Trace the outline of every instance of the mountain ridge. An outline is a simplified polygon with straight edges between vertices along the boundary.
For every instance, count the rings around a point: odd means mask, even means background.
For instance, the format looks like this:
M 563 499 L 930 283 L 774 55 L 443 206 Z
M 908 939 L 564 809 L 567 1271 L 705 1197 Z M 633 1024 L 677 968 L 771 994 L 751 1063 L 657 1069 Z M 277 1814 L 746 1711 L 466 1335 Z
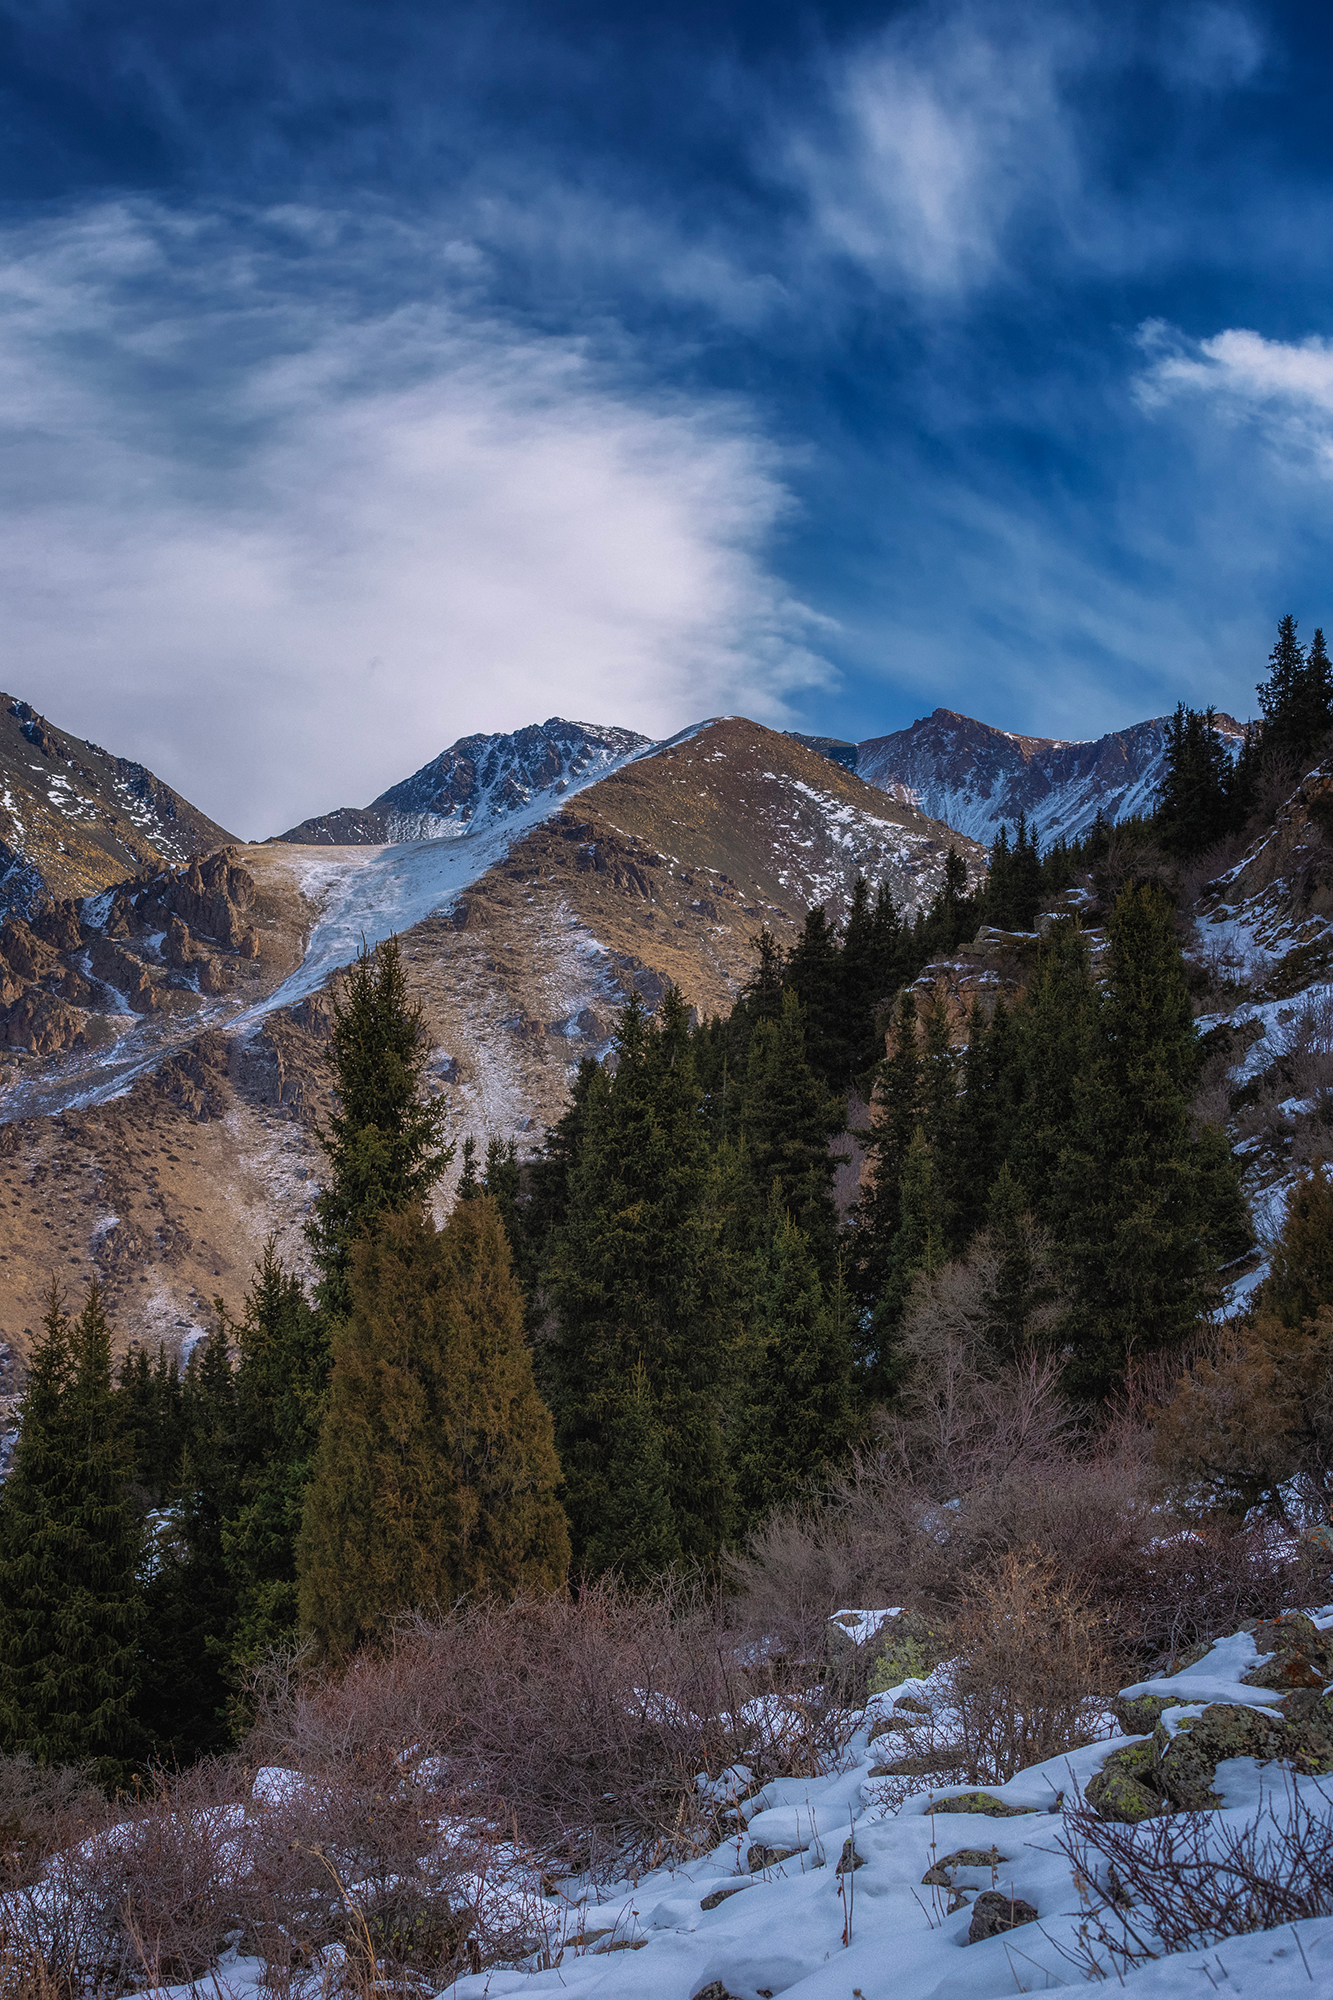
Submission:
M 1164 771 L 1170 717 L 1152 718 L 1093 739 L 1054 739 L 1006 731 L 941 706 L 903 730 L 861 741 L 857 746 L 856 775 L 989 845 L 1005 823 L 1012 827 L 1022 811 L 1044 846 L 1085 833 L 1099 814 L 1111 821 L 1151 811 Z M 1215 726 L 1234 755 L 1244 737 L 1243 724 L 1218 712 Z
M 531 807 L 535 795 L 546 793 L 555 801 L 598 780 L 627 760 L 652 748 L 652 740 L 622 727 L 581 723 L 557 716 L 513 732 L 479 733 L 460 739 L 363 808 L 344 807 L 310 818 L 272 838 L 297 845 L 380 845 L 462 836 L 479 823 L 498 820 Z

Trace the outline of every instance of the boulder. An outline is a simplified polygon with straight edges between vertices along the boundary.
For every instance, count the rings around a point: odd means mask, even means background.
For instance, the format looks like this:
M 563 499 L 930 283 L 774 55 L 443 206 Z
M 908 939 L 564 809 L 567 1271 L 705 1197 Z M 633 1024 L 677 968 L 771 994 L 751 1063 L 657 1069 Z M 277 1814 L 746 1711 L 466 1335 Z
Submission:
M 985 1791 L 973 1791 L 946 1798 L 930 1800 L 927 1810 L 931 1813 L 970 1813 L 993 1817 L 1019 1816 L 1035 1812 L 1038 1808 L 1013 1806 L 1000 1801 Z
M 971 1944 L 1008 1932 L 1023 1925 L 1037 1921 L 1039 1913 L 1031 1903 L 994 1891 L 985 1891 L 978 1895 L 973 1906 L 967 1941 Z
M 955 1874 L 961 1869 L 996 1869 L 1009 1859 L 1000 1854 L 996 1846 L 986 1849 L 963 1849 L 941 1858 L 922 1877 L 922 1885 L 953 1888 Z
M 1103 1819 L 1131 1824 L 1166 1811 L 1167 1805 L 1160 1785 L 1154 1743 L 1147 1740 L 1112 1753 L 1085 1788 L 1085 1797 Z
M 761 1872 L 799 1854 L 799 1849 L 779 1849 L 759 1843 L 751 1845 L 747 1852 L 747 1864 L 751 1873 Z
M 1333 1678 L 1333 1633 L 1322 1633 L 1307 1615 L 1296 1613 L 1259 1623 L 1252 1630 L 1252 1637 L 1262 1660 L 1244 1678 L 1245 1684 L 1272 1690 L 1321 1688 Z
M 835 1871 L 837 1875 L 851 1874 L 864 1865 L 864 1858 L 855 1851 L 853 1841 L 850 1837 L 843 1844 L 842 1853 Z
M 1163 1713 L 1168 1707 L 1181 1705 L 1179 1701 L 1154 1695 L 1145 1695 L 1132 1699 L 1117 1695 L 1111 1704 L 1111 1708 L 1123 1734 L 1132 1736 L 1152 1734 Z
M 1162 1791 L 1176 1810 L 1210 1810 L 1223 1803 L 1212 1787 L 1217 1763 L 1234 1757 L 1251 1757 L 1266 1763 L 1283 1757 L 1290 1748 L 1285 1720 L 1279 1715 L 1259 1711 L 1240 1704 L 1212 1704 L 1200 1716 L 1183 1722 L 1168 1742 L 1157 1743 L 1159 1780 Z

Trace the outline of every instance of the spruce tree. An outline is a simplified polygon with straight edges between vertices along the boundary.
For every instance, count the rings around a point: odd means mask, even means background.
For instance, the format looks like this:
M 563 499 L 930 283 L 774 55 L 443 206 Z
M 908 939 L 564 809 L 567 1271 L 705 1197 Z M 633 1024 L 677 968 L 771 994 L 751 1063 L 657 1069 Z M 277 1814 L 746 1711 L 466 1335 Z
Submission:
M 631 1467 L 609 1455 L 610 1442 L 629 1433 L 621 1421 L 641 1372 L 665 1472 L 672 1526 L 671 1555 L 708 1559 L 720 1549 L 732 1524 L 732 1482 L 725 1455 L 723 1417 L 737 1334 L 729 1288 L 722 1280 L 721 1221 L 711 1204 L 712 1173 L 686 1011 L 672 988 L 652 1023 L 635 997 L 620 1018 L 614 1074 L 585 1096 L 584 1125 L 563 1225 L 554 1232 L 546 1282 L 558 1322 L 557 1336 L 545 1346 L 543 1372 L 554 1410 L 576 1565 L 605 1561 L 604 1522 L 615 1491 L 631 1476 Z
M 1271 1255 L 1270 1272 L 1255 1294 L 1255 1310 L 1273 1316 L 1292 1330 L 1315 1318 L 1322 1306 L 1333 1304 L 1333 1176 L 1325 1166 L 1316 1166 L 1298 1180 L 1288 1199 L 1284 1227 Z
M 192 1352 L 181 1387 L 185 1444 L 168 1493 L 170 1504 L 158 1524 L 143 1590 L 144 1610 L 139 1712 L 143 1733 L 157 1760 L 178 1764 L 225 1749 L 229 1736 L 228 1700 L 235 1686 L 230 1672 L 236 1589 L 224 1557 L 224 1522 L 236 1505 L 240 1467 L 236 1422 L 235 1387 L 225 1323 L 221 1317 L 211 1336 Z
M 753 1524 L 776 1506 L 791 1502 L 836 1468 L 849 1451 L 855 1433 L 851 1387 L 852 1350 L 846 1316 L 836 1283 L 833 1298 L 828 1297 L 810 1243 L 782 1208 L 776 1194 L 770 1204 L 764 1242 L 754 1264 L 752 1291 L 758 1354 L 731 1442 L 742 1517 Z
M 34 1346 L 13 1465 L 0 1497 L 0 1737 L 7 1752 L 27 1754 L 42 1764 L 93 1763 L 103 1784 L 121 1783 L 141 1746 L 134 1719 L 141 1606 L 137 1577 L 142 1535 L 126 1486 L 131 1459 L 112 1404 L 109 1334 L 96 1281 L 76 1322 L 65 1314 L 53 1279 L 40 1338 Z
M 356 1246 L 350 1278 L 351 1316 L 335 1333 L 328 1411 L 306 1497 L 298 1551 L 300 1618 L 324 1655 L 336 1660 L 385 1635 L 405 1612 L 561 1585 L 568 1569 L 569 1538 L 557 1494 L 559 1475 L 550 1415 L 537 1392 L 523 1330 L 523 1308 L 496 1203 L 485 1195 L 459 1205 L 439 1232 L 420 1209 L 391 1212 Z
M 892 1266 L 894 1242 L 901 1224 L 901 1180 L 912 1139 L 925 1113 L 925 1082 L 915 996 L 910 990 L 901 996 L 893 1028 L 891 1051 L 879 1066 L 873 1091 L 862 1196 L 858 1203 L 852 1250 L 852 1285 L 858 1307 L 858 1326 L 854 1344 L 858 1378 L 865 1392 L 873 1396 L 887 1394 L 891 1385 L 880 1308 Z
M 1203 1166 L 1190 1109 L 1201 1059 L 1170 903 L 1156 884 L 1127 887 L 1118 900 L 1110 924 L 1107 993 L 1098 1011 L 1097 1050 L 1076 1083 L 1072 1124 L 1051 1180 L 1049 1218 L 1074 1300 L 1065 1332 L 1073 1352 L 1067 1377 L 1074 1393 L 1093 1399 L 1106 1395 L 1122 1377 L 1127 1357 L 1177 1344 L 1212 1303 L 1217 1263 L 1215 1224 L 1206 1207 Z
M 1159 843 L 1167 853 L 1186 859 L 1213 846 L 1237 826 L 1231 784 L 1231 759 L 1216 729 L 1214 711 L 1196 712 L 1180 704 L 1168 728 L 1164 771 L 1153 823 Z
M 318 1306 L 334 1320 L 350 1309 L 349 1275 L 352 1251 L 358 1237 L 384 1212 L 410 1208 L 426 1200 L 453 1155 L 440 1136 L 448 1112 L 443 1099 L 424 1101 L 421 1092 L 429 1051 L 421 1009 L 409 1003 L 405 970 L 396 936 L 362 951 L 334 995 L 334 1026 L 328 1054 L 338 1097 L 324 1141 L 329 1158 L 329 1176 L 316 1200 L 308 1235 L 320 1275 L 316 1291 Z
M 803 1008 L 794 991 L 787 990 L 777 1019 L 760 1020 L 753 1033 L 740 1109 L 740 1127 L 761 1201 L 777 1185 L 779 1199 L 806 1235 L 826 1282 L 832 1278 L 837 1242 L 837 1215 L 832 1189 L 838 1159 L 830 1151 L 830 1139 L 846 1127 L 845 1101 L 835 1097 L 806 1059 Z
M 842 999 L 841 963 L 836 932 L 821 904 L 809 908 L 802 934 L 787 961 L 785 984 L 797 994 L 804 1008 L 806 1052 L 808 1061 L 832 1088 L 842 1087 L 850 1073 L 851 1053 L 846 1035 Z
M 238 1356 L 234 1382 L 237 1477 L 236 1498 L 221 1531 L 226 1567 L 236 1597 L 230 1647 L 234 1667 L 239 1670 L 269 1650 L 291 1645 L 299 1635 L 296 1546 L 326 1403 L 331 1357 L 323 1319 L 310 1306 L 298 1276 L 283 1265 L 272 1237 L 265 1244 L 235 1334 Z
M 891 1390 L 900 1378 L 900 1363 L 896 1352 L 897 1338 L 913 1283 L 919 1274 L 931 1277 L 948 1261 L 949 1249 L 946 1204 L 936 1161 L 922 1129 L 916 1129 L 903 1164 L 899 1196 L 899 1224 L 890 1245 L 883 1285 L 872 1314 L 879 1381 Z

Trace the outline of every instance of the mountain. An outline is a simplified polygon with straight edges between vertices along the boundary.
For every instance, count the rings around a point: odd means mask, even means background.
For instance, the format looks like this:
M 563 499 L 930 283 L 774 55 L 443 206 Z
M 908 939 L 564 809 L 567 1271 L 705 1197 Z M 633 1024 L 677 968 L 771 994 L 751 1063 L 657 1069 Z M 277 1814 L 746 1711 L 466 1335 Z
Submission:
M 407 779 L 389 789 L 364 808 L 344 807 L 305 821 L 275 838 L 301 845 L 388 844 L 455 836 L 513 815 L 551 808 L 560 799 L 594 782 L 649 747 L 650 740 L 624 728 L 603 728 L 555 717 L 510 734 L 475 735 L 459 740 Z
M 82 898 L 108 887 L 140 869 L 182 865 L 233 838 L 142 765 L 54 727 L 26 701 L 0 693 L 0 914 L 29 915 L 43 896 L 59 899 Z
M 1100 812 L 1111 821 L 1150 811 L 1163 775 L 1169 718 L 1155 718 L 1093 740 L 1067 741 L 1009 733 L 942 707 L 904 730 L 858 743 L 855 770 L 861 778 L 989 845 L 1003 823 L 1012 828 L 1022 810 L 1044 846 L 1087 830 Z M 1242 724 L 1221 713 L 1214 720 L 1224 740 L 1237 749 L 1243 737 Z
M 738 717 L 702 724 L 578 790 L 535 792 L 526 807 L 468 821 L 466 834 L 390 845 L 266 843 L 222 849 L 202 863 L 139 877 L 84 904 L 47 905 L 0 933 L 0 972 L 11 994 L 0 1021 L 0 1177 L 8 1220 L 0 1252 L 0 1341 L 22 1349 L 54 1268 L 76 1286 L 96 1271 L 121 1339 L 176 1342 L 210 1325 L 216 1294 L 236 1310 L 266 1235 L 276 1231 L 283 1256 L 304 1265 L 303 1225 L 322 1159 L 313 1128 L 327 1115 L 328 983 L 361 946 L 396 932 L 432 1046 L 431 1087 L 451 1100 L 450 1134 L 515 1136 L 527 1154 L 562 1107 L 578 1060 L 607 1051 L 616 1015 L 632 991 L 654 1006 L 670 981 L 703 1013 L 727 1009 L 754 966 L 753 938 L 764 923 L 789 948 L 812 900 L 840 911 L 859 868 L 910 912 L 936 893 L 951 844 L 979 879 L 984 851 L 797 742 Z M 619 757 L 612 731 L 587 732 Z

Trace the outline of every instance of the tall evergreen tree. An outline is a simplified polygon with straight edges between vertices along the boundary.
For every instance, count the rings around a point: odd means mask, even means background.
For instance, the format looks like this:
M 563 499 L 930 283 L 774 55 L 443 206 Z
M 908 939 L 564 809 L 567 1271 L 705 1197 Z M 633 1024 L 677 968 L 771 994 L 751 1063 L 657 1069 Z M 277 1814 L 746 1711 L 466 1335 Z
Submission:
M 224 1557 L 224 1522 L 236 1504 L 240 1471 L 233 1376 L 225 1323 L 220 1316 L 213 1334 L 192 1352 L 182 1384 L 185 1445 L 155 1532 L 143 1590 L 144 1610 L 139 1712 L 144 1737 L 158 1760 L 177 1764 L 225 1749 L 230 1734 L 228 1701 L 235 1685 L 229 1669 L 237 1591 Z
M 1072 1354 L 1068 1381 L 1077 1394 L 1101 1397 L 1119 1381 L 1130 1352 L 1149 1352 L 1175 1344 L 1211 1305 L 1217 1261 L 1215 1226 L 1204 1197 L 1203 1161 L 1193 1128 L 1190 1106 L 1198 1076 L 1199 1048 L 1170 904 L 1161 889 L 1146 883 L 1123 891 L 1109 925 L 1109 972 L 1096 1053 L 1076 1082 L 1072 1124 L 1053 1175 L 1049 1212 L 1074 1301 L 1067 1328 Z
M 298 1276 L 282 1264 L 273 1237 L 266 1242 L 235 1332 L 238 1354 L 234 1385 L 237 1476 L 236 1496 L 221 1533 L 227 1569 L 236 1598 L 230 1652 L 240 1668 L 269 1650 L 291 1644 L 299 1633 L 296 1546 L 326 1403 L 331 1358 L 324 1320 L 310 1306 Z
M 33 1349 L 15 1460 L 0 1497 L 0 1736 L 5 1748 L 47 1764 L 94 1763 L 103 1783 L 121 1782 L 141 1747 L 134 1719 L 141 1606 L 137 1578 L 142 1534 L 126 1486 L 131 1459 L 112 1402 L 109 1332 L 95 1281 L 76 1322 L 65 1314 L 53 1279 L 40 1338 Z
M 1280 621 L 1278 639 L 1270 658 L 1268 679 L 1257 687 L 1265 720 L 1264 747 L 1301 759 L 1310 756 L 1333 725 L 1333 675 L 1321 630 L 1317 632 L 1308 655 L 1297 639 L 1296 621 L 1289 613 Z
M 557 1336 L 545 1349 L 543 1379 L 549 1383 L 577 1565 L 606 1561 L 603 1529 L 617 1489 L 633 1476 L 631 1468 L 608 1455 L 609 1443 L 631 1432 L 623 1421 L 641 1374 L 665 1472 L 672 1527 L 671 1554 L 707 1559 L 722 1546 L 732 1523 L 732 1482 L 725 1455 L 723 1416 L 738 1331 L 729 1289 L 721 1280 L 720 1219 L 710 1204 L 711 1165 L 685 1007 L 672 988 L 652 1023 L 635 997 L 618 1024 L 615 1073 L 585 1099 L 585 1122 L 564 1223 L 554 1234 L 546 1281 L 558 1320 Z
M 794 990 L 785 991 L 779 1017 L 758 1022 L 752 1037 L 740 1112 L 740 1126 L 761 1200 L 777 1183 L 778 1197 L 806 1235 L 826 1282 L 832 1279 L 837 1243 L 837 1213 L 832 1192 L 837 1160 L 830 1152 L 830 1139 L 846 1127 L 845 1103 L 834 1096 L 806 1059 L 803 1010 Z
M 809 908 L 802 935 L 788 958 L 784 983 L 797 994 L 804 1010 L 807 1060 L 832 1088 L 842 1086 L 850 1072 L 851 1053 L 848 1045 L 842 1001 L 842 979 L 837 934 L 821 904 Z
M 334 1025 L 328 1057 L 337 1090 L 337 1105 L 324 1138 L 331 1172 L 317 1199 L 308 1235 L 320 1275 L 316 1290 L 319 1307 L 336 1320 L 350 1309 L 349 1273 L 355 1240 L 384 1212 L 410 1208 L 426 1200 L 453 1155 L 440 1136 L 448 1112 L 443 1099 L 424 1101 L 420 1092 L 429 1050 L 420 1008 L 409 1003 L 405 969 L 396 936 L 369 950 L 364 948 L 334 996 Z
M 1231 780 L 1232 762 L 1216 728 L 1213 709 L 1198 713 L 1180 703 L 1168 728 L 1164 772 L 1153 823 L 1160 843 L 1167 853 L 1183 858 L 1205 851 L 1237 827 Z
M 523 1332 L 523 1306 L 495 1200 L 483 1196 L 457 1206 L 442 1232 L 418 1209 L 389 1213 L 356 1247 L 350 1281 L 352 1315 L 336 1331 L 328 1410 L 307 1495 L 297 1553 L 301 1620 L 326 1656 L 338 1660 L 388 1632 L 395 1618 L 414 1608 L 451 1605 L 461 1597 L 559 1587 L 568 1569 L 569 1536 L 557 1497 L 559 1474 L 549 1414 L 537 1392 Z
M 808 1242 L 774 1197 L 770 1203 L 764 1240 L 755 1260 L 752 1293 L 758 1352 L 731 1441 L 742 1518 L 755 1523 L 775 1506 L 788 1503 L 836 1468 L 852 1445 L 854 1424 L 851 1384 L 852 1351 L 849 1328 L 836 1281 L 830 1299 Z
M 1321 1307 L 1333 1304 L 1333 1175 L 1326 1166 L 1317 1166 L 1301 1176 L 1289 1196 L 1283 1230 L 1273 1250 L 1269 1274 L 1256 1293 L 1255 1309 L 1274 1316 L 1291 1330 L 1316 1317 Z

